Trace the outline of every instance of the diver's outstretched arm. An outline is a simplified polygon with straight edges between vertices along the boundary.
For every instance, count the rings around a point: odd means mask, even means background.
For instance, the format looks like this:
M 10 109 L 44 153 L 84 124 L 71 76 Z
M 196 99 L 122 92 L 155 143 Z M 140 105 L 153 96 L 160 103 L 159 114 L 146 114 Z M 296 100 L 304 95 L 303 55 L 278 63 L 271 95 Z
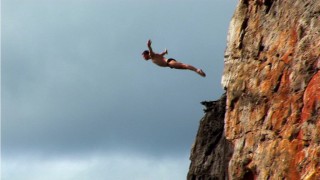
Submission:
M 166 48 L 165 51 L 160 54 L 162 56 L 166 55 L 167 53 L 168 55 L 168 50 Z

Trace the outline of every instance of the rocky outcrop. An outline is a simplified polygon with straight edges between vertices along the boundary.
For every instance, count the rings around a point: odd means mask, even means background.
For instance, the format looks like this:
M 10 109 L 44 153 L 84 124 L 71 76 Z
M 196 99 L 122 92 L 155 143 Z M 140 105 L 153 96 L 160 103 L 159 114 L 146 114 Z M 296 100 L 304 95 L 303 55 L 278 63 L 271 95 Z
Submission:
M 226 97 L 224 94 L 219 100 L 210 102 L 202 102 L 202 104 L 206 106 L 205 115 L 200 122 L 200 126 L 196 138 L 195 142 L 192 149 L 190 158 L 191 162 L 190 169 L 188 175 L 188 180 L 212 180 L 217 179 L 222 180 L 227 178 L 228 163 L 231 157 L 232 153 L 232 146 L 230 142 L 226 140 L 224 132 L 224 120 L 226 101 Z
M 240 0 L 230 25 L 228 36 L 228 42 L 225 54 L 225 67 L 222 79 L 222 84 L 227 93 L 224 133 L 227 140 L 233 144 L 233 154 L 228 164 L 228 175 L 229 179 L 320 179 L 320 50 L 320 0 Z

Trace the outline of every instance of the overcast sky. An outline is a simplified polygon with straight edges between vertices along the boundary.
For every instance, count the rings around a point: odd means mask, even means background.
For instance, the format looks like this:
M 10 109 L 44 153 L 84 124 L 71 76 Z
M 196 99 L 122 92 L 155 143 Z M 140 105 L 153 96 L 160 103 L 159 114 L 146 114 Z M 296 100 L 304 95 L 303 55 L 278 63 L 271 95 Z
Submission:
M 223 57 L 226 44 L 227 31 L 237 0 L 77 0 L 2 0 L 1 35 L 2 48 L 1 61 L 2 141 L 2 180 L 167 180 L 185 179 L 188 171 L 190 150 L 198 128 L 199 122 L 203 115 L 201 101 L 218 99 L 223 92 L 220 83 L 223 67 Z M 159 52 L 167 48 L 169 52 L 167 56 L 203 69 L 208 76 L 205 79 L 193 72 L 159 67 L 140 58 L 142 51 L 146 49 L 146 41 L 152 38 L 154 51 Z

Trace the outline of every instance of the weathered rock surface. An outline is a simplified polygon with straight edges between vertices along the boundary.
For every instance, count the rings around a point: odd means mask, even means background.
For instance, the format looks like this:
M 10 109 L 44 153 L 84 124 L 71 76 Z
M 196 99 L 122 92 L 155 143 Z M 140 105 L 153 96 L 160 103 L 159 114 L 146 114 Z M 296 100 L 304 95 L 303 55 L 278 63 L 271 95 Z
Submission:
M 225 123 L 225 135 L 234 145 L 234 153 L 229 165 L 229 179 L 242 179 L 246 176 L 257 179 L 320 179 L 320 49 L 320 0 L 241 0 L 238 6 L 230 25 L 227 49 L 225 53 L 225 68 L 222 83 L 227 91 L 227 99 Z
M 228 164 L 228 179 L 286 179 L 290 180 L 301 179 L 320 180 L 320 50 L 320 0 L 240 0 L 230 25 L 228 36 L 228 43 L 225 53 L 225 67 L 222 79 L 222 84 L 227 93 L 224 133 L 228 141 L 232 142 L 234 148 L 232 157 Z M 197 171 L 191 172 L 198 172 L 198 176 L 193 173 L 194 180 L 201 176 L 201 172 L 210 166 L 210 155 L 205 156 L 191 156 L 192 161 L 199 163 Z M 197 137 L 196 146 L 199 138 L 201 143 L 210 143 L 211 136 L 203 133 L 203 137 Z M 203 151 L 195 146 L 193 154 Z M 208 126 L 200 124 L 200 128 Z M 214 147 L 209 154 L 215 151 Z M 203 162 L 202 167 L 199 162 Z
M 230 142 L 226 140 L 224 133 L 224 120 L 226 101 L 226 97 L 227 96 L 223 95 L 220 100 L 216 101 L 208 102 L 201 103 L 206 106 L 205 115 L 200 122 L 200 126 L 197 135 L 195 143 L 192 149 L 190 158 L 191 162 L 190 169 L 188 175 L 188 180 L 212 180 L 216 179 L 218 180 L 222 180 L 227 178 L 228 163 L 231 157 L 232 153 L 232 146 Z

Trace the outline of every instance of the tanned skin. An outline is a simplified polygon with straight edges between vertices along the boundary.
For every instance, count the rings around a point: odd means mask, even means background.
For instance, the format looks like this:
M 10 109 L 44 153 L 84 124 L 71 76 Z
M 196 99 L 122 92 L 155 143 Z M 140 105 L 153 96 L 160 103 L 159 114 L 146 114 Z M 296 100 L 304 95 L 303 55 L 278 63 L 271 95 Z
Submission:
M 166 48 L 165 51 L 161 53 L 156 53 L 153 51 L 151 46 L 152 42 L 151 40 L 148 40 L 147 44 L 148 50 L 144 51 L 142 54 L 143 58 L 147 61 L 151 59 L 153 63 L 161 67 L 168 67 L 176 69 L 189 70 L 193 71 L 202 76 L 203 77 L 207 76 L 206 75 L 202 70 L 195 67 L 191 65 L 182 63 L 174 59 L 168 59 L 164 57 L 168 52 Z

